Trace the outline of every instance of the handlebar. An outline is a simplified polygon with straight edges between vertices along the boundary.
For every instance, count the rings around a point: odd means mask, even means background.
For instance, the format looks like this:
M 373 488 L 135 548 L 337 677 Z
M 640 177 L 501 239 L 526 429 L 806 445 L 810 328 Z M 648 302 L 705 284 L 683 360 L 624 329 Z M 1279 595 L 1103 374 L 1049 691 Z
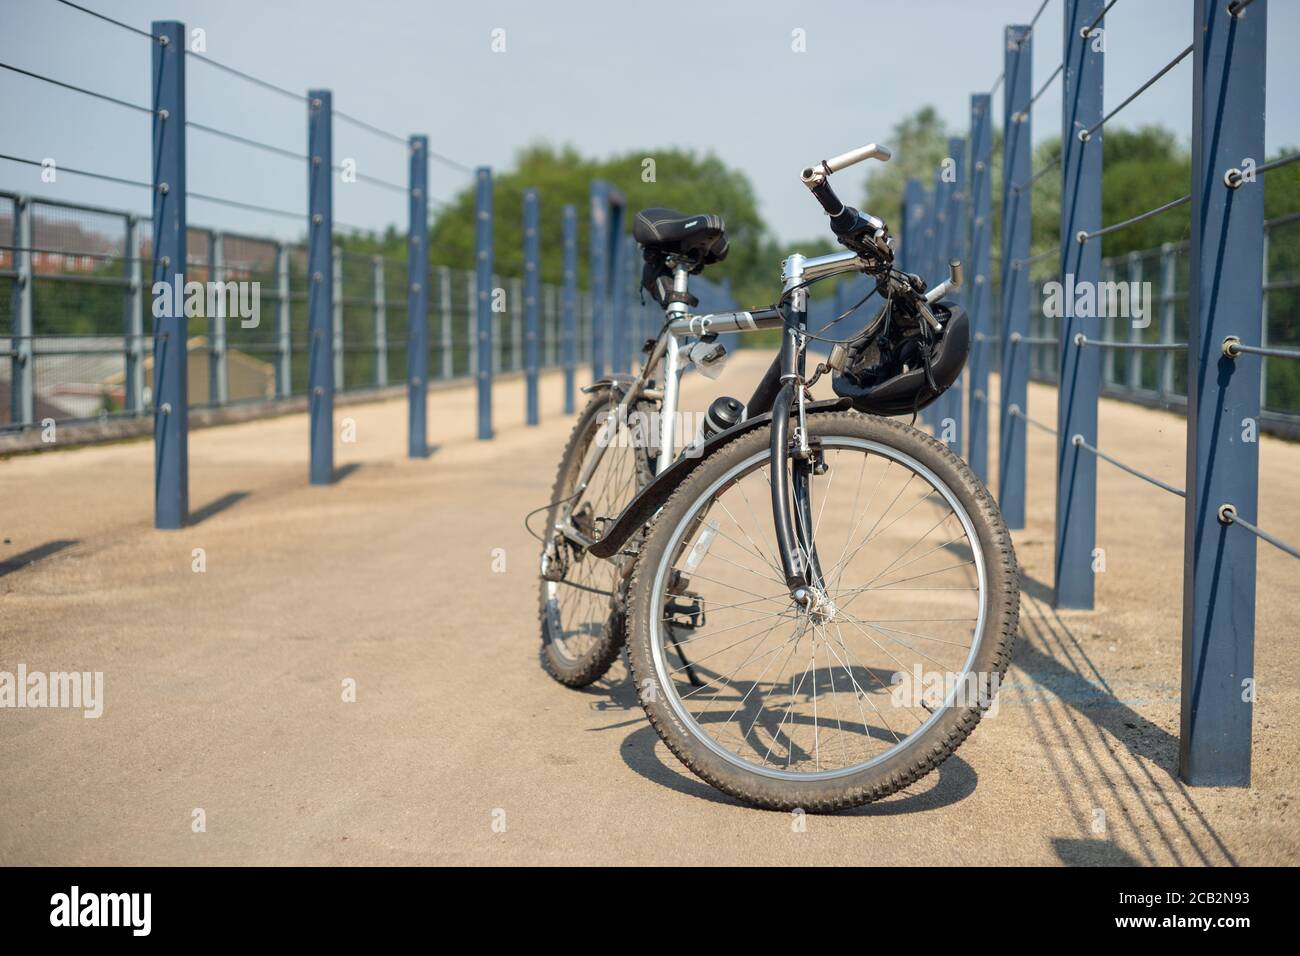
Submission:
M 960 260 L 952 259 L 948 261 L 949 271 L 949 278 L 926 292 L 924 298 L 927 304 L 933 304 L 951 293 L 961 288 L 963 281 L 963 270 Z
M 801 174 L 801 179 L 831 219 L 830 225 L 834 234 L 841 240 L 882 239 L 886 238 L 886 225 L 882 220 L 843 203 L 830 186 L 828 179 L 831 174 L 868 159 L 887 161 L 893 156 L 888 148 L 872 143 L 844 153 L 804 169 Z
M 888 267 L 893 261 L 892 242 L 885 223 L 876 217 L 844 204 L 836 195 L 829 183 L 829 177 L 834 173 L 868 159 L 874 159 L 885 162 L 892 158 L 891 150 L 873 142 L 803 169 L 801 179 L 828 215 L 832 231 L 842 243 L 864 260 Z M 924 304 L 921 310 L 931 324 L 937 328 L 938 324 L 926 307 L 939 301 L 962 286 L 963 274 L 960 260 L 949 260 L 949 278 L 926 291 L 920 277 L 912 277 L 912 287 Z
M 805 169 L 804 174 L 804 181 L 808 182 L 808 177 L 815 169 L 827 176 L 868 159 L 876 159 L 883 162 L 889 161 L 892 157 L 892 153 L 888 148 L 874 143 L 869 144 L 846 152 L 827 160 L 823 160 L 817 167 Z

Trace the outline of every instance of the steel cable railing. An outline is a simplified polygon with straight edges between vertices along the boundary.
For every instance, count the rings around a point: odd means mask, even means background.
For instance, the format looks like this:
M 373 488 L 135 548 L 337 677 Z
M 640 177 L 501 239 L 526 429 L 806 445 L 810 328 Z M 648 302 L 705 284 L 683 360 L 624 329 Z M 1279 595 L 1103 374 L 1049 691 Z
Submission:
M 1143 342 L 1089 339 L 1082 332 L 1074 336 L 1074 344 L 1079 347 L 1090 347 L 1108 349 L 1126 349 L 1144 351 L 1179 351 L 1187 349 L 1187 342 Z
M 201 52 L 186 48 L 184 52 L 187 57 L 230 75 L 300 103 L 306 103 L 308 96 L 230 65 Z M 251 146 L 297 159 L 306 157 L 302 154 L 197 122 L 188 121 L 186 126 Z M 332 112 L 336 118 L 404 147 L 408 145 L 407 138 L 391 132 L 352 114 L 336 110 Z M 153 34 L 68 0 L 56 0 L 66 6 L 152 40 L 160 40 Z M 42 76 L 4 64 L 0 65 L 10 69 L 131 108 L 151 114 L 150 109 Z M 462 172 L 472 174 L 472 168 L 436 151 L 429 150 L 430 157 Z M 390 188 L 395 185 L 366 174 L 357 173 L 357 179 L 371 184 Z
M 1181 206 L 1190 202 L 1192 195 L 1188 194 L 1125 220 L 1091 232 L 1081 230 L 1076 235 L 1076 241 L 1081 244 L 1086 242 L 1121 230 Z
M 1071 437 L 1072 444 L 1085 450 L 1095 455 L 1099 458 L 1128 473 L 1185 499 L 1185 491 L 1133 467 L 1117 459 L 1089 443 L 1080 434 L 1076 434 Z
M 187 49 L 184 53 L 192 59 L 267 90 L 303 104 L 307 103 L 307 96 L 223 63 L 214 59 L 206 54 Z
M 1239 336 L 1231 335 L 1225 338 L 1221 346 L 1222 355 L 1235 362 L 1241 356 L 1275 357 L 1291 360 L 1300 360 L 1300 350 L 1286 349 L 1264 346 L 1251 346 L 1242 343 Z M 1230 526 L 1239 526 L 1284 552 L 1294 557 L 1300 558 L 1300 550 L 1256 526 L 1239 515 L 1235 506 L 1228 502 L 1220 506 L 1218 514 L 1221 522 Z
M 1097 16 L 1085 27 L 1081 31 L 1081 35 L 1083 39 L 1087 39 L 1091 37 L 1093 32 L 1105 17 L 1108 12 L 1114 7 L 1118 0 L 1110 0 Z
M 58 269 L 58 273 L 41 272 L 38 282 L 62 281 L 97 282 L 126 290 L 127 296 L 157 263 L 152 256 L 132 254 L 141 240 L 130 238 L 137 233 L 129 233 L 124 252 L 107 253 L 102 250 L 57 249 L 56 244 L 18 241 L 0 246 L 0 251 L 10 256 L 28 256 L 25 262 L 14 261 L 15 271 L 6 270 L 0 262 L 0 275 L 18 277 L 37 265 L 44 269 Z M 85 356 L 123 354 L 123 346 L 97 345 L 90 341 L 79 343 L 77 348 L 64 347 L 50 341 L 51 332 L 27 333 L 15 329 L 15 334 L 5 337 L 12 347 L 0 350 L 11 359 L 18 358 L 28 369 L 31 362 L 45 356 L 68 354 Z M 190 228 L 191 244 L 198 243 L 199 257 L 186 263 L 202 274 L 231 277 L 247 274 L 248 267 L 240 264 L 237 251 L 240 238 L 230 235 L 226 253 L 219 258 L 215 246 L 223 234 Z M 16 64 L 0 63 L 0 68 L 20 77 L 154 117 L 156 110 L 140 103 Z M 185 130 L 224 140 L 298 163 L 311 162 L 307 154 L 216 124 L 186 119 Z M 270 216 L 297 223 L 306 223 L 308 213 L 221 194 L 214 190 L 186 190 L 189 200 Z M 225 74 L 300 103 L 307 103 L 307 97 L 278 84 L 187 48 L 184 43 L 175 43 L 188 60 L 201 62 Z M 90 177 L 99 181 L 167 193 L 167 184 L 150 182 L 74 166 L 52 166 L 51 162 L 5 153 L 0 159 L 40 168 L 48 166 L 71 175 Z M 169 38 L 145 31 L 81 5 L 58 0 L 70 9 L 165 46 Z M 370 173 L 350 168 L 343 180 L 361 182 L 387 191 L 410 195 L 409 187 Z M 351 114 L 344 114 L 343 120 L 407 145 L 407 141 Z M 378 307 L 367 299 L 363 301 L 352 291 L 340 301 L 344 308 L 365 309 L 367 316 Z M 110 270 L 114 262 L 123 263 L 129 273 L 126 278 L 84 274 L 85 267 L 94 264 L 96 271 Z M 241 335 L 241 348 L 275 352 L 280 347 L 272 343 L 259 343 Z M 119 342 L 148 340 L 152 334 L 118 330 L 112 337 Z M 270 297 L 276 302 L 289 298 L 295 301 L 306 301 L 306 292 L 288 293 L 277 287 Z M 337 229 L 365 232 L 363 227 L 342 220 L 335 216 L 331 220 Z M 25 222 L 32 223 L 30 201 L 24 200 L 21 207 Z M 262 269 L 275 287 L 274 268 L 264 263 Z M 208 352 L 213 357 L 224 355 L 224 348 L 219 343 Z M 440 201 L 426 196 L 426 203 L 431 209 L 443 205 Z M 144 267 L 141 279 L 132 279 L 129 272 Z M 404 292 L 394 292 L 390 298 L 395 301 L 404 301 Z M 469 169 L 444 156 L 436 156 L 461 169 Z M 23 371 L 19 377 L 30 383 L 30 372 Z M 146 221 L 148 213 L 135 216 L 135 221 Z M 14 415 L 25 415 L 21 407 L 15 406 Z M 341 164 L 334 164 L 335 171 L 346 172 Z M 166 109 L 158 112 L 163 120 L 168 119 Z M 34 221 L 36 230 L 46 220 Z M 26 232 L 30 236 L 34 225 L 27 225 Z M 39 204 L 49 204 L 50 200 L 35 200 Z M 355 286 L 355 276 L 347 280 Z M 67 209 L 82 208 L 66 204 Z M 12 197 L 16 205 L 21 197 Z M 401 344 L 392 346 L 401 352 Z M 345 337 L 344 343 L 356 341 Z M 369 271 L 370 260 L 367 256 L 366 264 Z M 128 367 L 133 360 L 127 355 Z
M 1279 158 L 1261 165 L 1254 168 L 1253 173 L 1258 176 L 1272 170 L 1286 166 L 1300 159 L 1300 151 Z M 1224 182 L 1229 188 L 1236 189 L 1247 181 L 1245 171 L 1239 168 L 1233 167 L 1226 171 L 1224 177 Z
M 1041 86 L 1031 97 L 1025 109 L 1016 115 L 1021 122 L 1026 118 L 1034 105 L 1038 100 L 1050 87 L 1055 79 L 1062 74 L 1064 67 L 1064 62 L 1061 62 L 1053 71 L 1048 78 Z M 1033 178 L 1027 182 L 1031 183 L 1035 180 Z
M 332 115 L 356 127 L 367 131 L 379 137 L 404 146 L 408 145 L 407 139 L 347 113 L 335 109 Z M 475 172 L 473 168 L 448 157 L 431 149 L 428 152 L 429 157 L 461 172 L 471 175 Z
M 1083 142 L 1087 142 L 1097 130 L 1102 128 L 1111 119 L 1134 101 L 1144 92 L 1176 66 L 1192 52 L 1194 47 L 1190 44 L 1117 106 L 1092 126 L 1078 133 L 1078 138 Z
M 1221 523 L 1230 526 L 1238 526 L 1293 557 L 1300 558 L 1300 549 L 1285 542 L 1248 521 L 1240 517 L 1235 507 L 1230 504 L 1225 504 L 1219 508 L 1218 516 Z
M 114 183 L 148 189 L 152 191 L 154 187 L 152 183 L 71 167 L 60 165 L 56 167 L 57 171 Z M 46 164 L 41 161 L 0 153 L 0 159 L 16 163 L 33 166 L 39 168 L 46 168 Z
M 1060 251 L 1059 246 L 1048 249 L 1024 259 L 1016 259 L 1011 262 L 1012 267 L 1016 269 L 1021 269 L 1052 257 L 1059 254 Z
M 1029 425 L 1051 435 L 1056 436 L 1058 433 L 1057 429 L 1051 427 L 1028 416 L 1018 405 L 1013 403 L 1007 409 L 1007 414 L 1023 421 Z
M 1300 350 L 1284 349 L 1273 347 L 1261 347 L 1244 345 L 1237 336 L 1229 336 L 1223 341 L 1222 352 L 1229 358 L 1235 358 L 1243 354 L 1247 354 L 1296 360 L 1300 360 Z
M 1048 162 L 1023 183 L 1011 186 L 1012 190 L 1018 193 L 1030 188 L 1047 173 L 1059 167 L 1063 155 L 1058 151 Z
M 297 161 L 305 161 L 310 158 L 304 153 L 297 152 L 286 148 L 267 143 L 224 130 L 199 122 L 187 119 L 186 124 L 187 128 L 194 129 L 232 141 L 260 149 L 269 153 L 282 156 Z
M 111 17 L 68 0 L 57 0 L 55 1 L 82 13 L 114 25 L 118 27 L 153 41 L 157 41 L 158 37 L 148 31 L 143 30 Z
M 148 107 L 106 94 L 60 80 L 6 63 L 0 62 L 0 68 L 35 79 L 69 90 L 152 116 L 154 111 Z
M 1294 266 L 1292 233 L 1270 246 L 1270 228 L 1300 222 L 1300 211 L 1264 220 L 1261 197 L 1233 204 L 1231 194 L 1300 161 L 1300 152 L 1266 159 L 1262 75 L 1268 24 L 1264 5 L 1244 0 L 1195 3 L 1190 45 L 1180 50 L 1110 108 L 1104 96 L 1107 44 L 1100 42 L 1118 0 L 1066 0 L 1062 64 L 1030 85 L 1034 29 L 1011 24 L 1004 30 L 1003 67 L 989 92 L 971 95 L 969 195 L 984 196 L 992 189 L 992 156 L 980 146 L 992 136 L 986 121 L 991 93 L 1002 89 L 1000 309 L 988 290 L 963 290 L 973 334 L 968 386 L 970 435 L 963 435 L 962 406 L 940 397 L 926 419 L 949 444 L 968 438 L 971 466 L 987 481 L 996 467 L 997 497 L 1010 528 L 1025 527 L 1027 431 L 1052 436 L 1056 447 L 1054 601 L 1058 607 L 1087 609 L 1095 606 L 1099 461 L 1182 499 L 1189 523 L 1184 542 L 1185 659 L 1197 662 L 1181 690 L 1197 722 L 1183 718 L 1181 777 L 1189 783 L 1249 782 L 1250 710 L 1242 711 L 1236 664 L 1251 652 L 1255 622 L 1254 542 L 1225 529 L 1233 525 L 1295 558 L 1300 549 L 1257 526 L 1259 431 L 1300 432 L 1300 416 L 1268 409 L 1269 395 L 1293 392 L 1294 378 L 1266 378 L 1268 363 L 1300 360 L 1289 325 L 1300 275 L 1270 271 Z M 1185 62 L 1194 73 L 1190 189 L 1136 214 L 1126 209 L 1109 224 L 1103 217 L 1103 130 L 1134 115 L 1132 105 Z M 1186 489 L 1134 465 L 1127 450 L 1098 440 L 1101 395 L 1118 394 L 1146 405 L 1187 408 Z M 1190 209 L 1191 239 L 1128 255 L 1125 276 L 1116 281 L 1116 259 L 1102 259 L 1099 241 L 1183 207 Z M 924 203 L 915 221 L 923 268 L 955 254 L 933 228 L 941 194 L 910 183 L 910 204 Z M 1037 160 L 1028 133 L 1052 85 L 1061 83 L 1061 148 Z M 1032 206 L 1043 178 L 1060 173 L 1060 234 L 1038 247 Z M 1059 389 L 1055 424 L 1029 416 L 1029 379 L 1055 379 Z M 987 228 L 968 226 L 968 253 L 976 274 L 987 273 L 994 253 Z M 986 222 L 992 211 L 986 206 L 969 211 L 973 223 Z M 1000 366 L 995 399 L 989 387 L 996 361 Z M 1143 262 L 1157 254 L 1158 277 Z M 1045 261 L 1059 258 L 1059 269 L 1048 275 Z M 1057 209 L 1054 194 L 1044 197 L 1053 218 Z M 1201 519 L 1217 510 L 1221 527 Z M 1120 386 L 1114 371 L 1122 363 L 1126 385 Z M 1038 367 L 1048 351 L 1052 369 Z M 1127 337 L 1119 321 L 1133 320 Z M 1238 370 L 1255 357 L 1261 366 Z M 989 445 L 996 433 L 996 461 Z

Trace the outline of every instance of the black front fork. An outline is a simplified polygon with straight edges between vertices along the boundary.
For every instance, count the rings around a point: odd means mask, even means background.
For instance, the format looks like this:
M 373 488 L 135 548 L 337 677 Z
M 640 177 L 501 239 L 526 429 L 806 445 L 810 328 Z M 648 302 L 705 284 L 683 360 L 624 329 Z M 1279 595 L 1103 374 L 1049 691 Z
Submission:
M 781 372 L 780 387 L 772 406 L 770 467 L 772 504 L 776 539 L 786 583 L 792 594 L 806 600 L 808 587 L 822 589 L 823 578 L 815 546 L 812 539 L 813 525 L 810 488 L 814 465 L 812 458 L 792 453 L 790 423 L 804 374 L 805 354 L 793 329 L 786 327 L 779 358 Z M 806 325 L 806 310 L 792 312 L 796 328 L 802 332 Z

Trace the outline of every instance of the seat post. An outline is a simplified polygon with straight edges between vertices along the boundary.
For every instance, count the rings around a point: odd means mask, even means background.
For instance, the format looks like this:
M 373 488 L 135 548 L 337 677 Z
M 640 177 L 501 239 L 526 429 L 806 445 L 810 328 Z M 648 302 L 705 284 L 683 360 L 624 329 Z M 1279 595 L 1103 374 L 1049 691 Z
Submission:
M 688 293 L 689 271 L 684 265 L 678 264 L 674 267 L 673 284 L 673 292 L 683 295 Z M 670 302 L 666 311 L 675 318 L 688 312 L 686 302 Z
M 679 340 L 669 327 L 664 358 L 664 377 L 663 398 L 660 411 L 659 448 L 656 471 L 661 474 L 674 460 L 675 433 L 679 380 Z M 688 291 L 689 270 L 680 263 L 674 266 L 673 281 L 673 292 L 683 297 Z M 686 316 L 689 310 L 685 301 L 670 301 L 665 310 L 670 320 Z

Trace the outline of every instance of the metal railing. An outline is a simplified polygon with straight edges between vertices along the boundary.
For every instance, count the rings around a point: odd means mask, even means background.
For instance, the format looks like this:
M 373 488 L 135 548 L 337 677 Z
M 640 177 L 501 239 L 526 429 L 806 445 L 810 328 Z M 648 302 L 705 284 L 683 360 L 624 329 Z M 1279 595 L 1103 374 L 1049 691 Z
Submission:
M 143 283 L 150 257 L 150 219 L 127 212 L 0 191 L 0 331 L 0 388 L 0 432 L 153 414 L 153 293 Z M 207 295 L 200 296 L 188 321 L 189 407 L 207 409 L 293 398 L 308 393 L 308 355 L 306 246 L 268 238 L 190 226 L 186 281 L 249 283 L 248 315 L 238 313 L 238 299 L 227 299 L 225 315 L 210 314 Z M 408 341 L 405 261 L 336 249 L 333 327 L 335 388 L 347 393 L 404 383 Z M 430 378 L 435 381 L 469 377 L 475 367 L 477 340 L 473 333 L 473 272 L 436 266 L 431 271 L 427 313 Z M 495 372 L 514 373 L 524 371 L 522 290 L 519 280 L 492 278 L 503 291 L 504 311 L 493 312 L 492 365 Z M 543 283 L 541 307 L 542 369 L 561 367 L 561 287 Z M 587 292 L 578 293 L 576 360 L 590 362 L 590 304 Z M 32 395 L 29 403 L 11 401 L 22 392 Z
M 947 258 L 966 258 L 972 281 L 963 292 L 973 332 L 967 406 L 961 381 L 926 410 L 925 420 L 987 480 L 991 421 L 998 415 L 997 497 L 1010 528 L 1025 527 L 1027 431 L 1041 430 L 1056 441 L 1054 604 L 1088 610 L 1094 603 L 1099 461 L 1185 501 L 1181 776 L 1193 784 L 1248 785 L 1250 777 L 1251 704 L 1240 683 L 1250 676 L 1254 642 L 1257 539 L 1297 557 L 1300 549 L 1257 526 L 1259 467 L 1258 432 L 1271 427 L 1293 433 L 1300 416 L 1300 378 L 1289 363 L 1300 357 L 1300 280 L 1295 229 L 1300 210 L 1264 221 L 1264 190 L 1273 172 L 1300 159 L 1300 153 L 1264 160 L 1264 64 L 1268 0 L 1193 0 L 1192 45 L 1173 56 L 1107 114 L 1103 108 L 1108 12 L 1120 0 L 1061 0 L 1063 28 L 1046 36 L 1062 38 L 1061 65 L 1035 93 L 1031 85 L 1032 50 L 1044 3 L 1028 25 L 1008 25 L 1003 35 L 1002 114 L 1000 276 L 992 276 L 992 91 L 972 95 L 970 136 L 948 144 L 962 172 L 937 169 L 932 189 L 910 180 L 904 192 L 903 269 L 939 275 Z M 1163 196 L 1145 211 L 1110 224 L 1102 223 L 1103 139 L 1107 122 L 1158 82 L 1168 83 L 1178 68 L 1194 73 L 1190 188 Z M 1111 454 L 1098 434 L 1098 399 L 1101 394 L 1186 408 L 1188 450 L 1185 488 L 1147 473 Z M 1099 240 L 1186 206 L 1190 212 L 1190 241 L 1103 260 Z M 1059 241 L 1045 250 L 1031 251 L 1033 184 L 1051 172 L 1061 176 Z M 1038 170 L 1032 170 L 1031 128 L 1038 100 L 1061 77 L 1060 151 Z M 1029 379 L 1058 385 L 1057 422 L 1035 420 L 1029 407 Z M 1072 304 L 1074 287 L 1092 294 L 1093 307 L 1047 310 L 1047 281 Z M 1131 305 L 1098 312 L 1102 297 L 1129 291 L 1142 282 L 1141 315 Z M 999 368 L 1000 395 L 989 394 L 990 371 Z
M 1103 283 L 1120 303 L 1102 321 L 1101 339 L 1108 345 L 1102 356 L 1101 391 L 1107 397 L 1178 409 L 1185 408 L 1187 380 L 1186 349 L 1189 264 L 1189 242 L 1183 241 L 1102 259 Z M 1264 222 L 1263 303 L 1256 335 L 1259 343 L 1287 349 L 1300 347 L 1300 283 L 1300 213 L 1272 218 Z M 1300 438 L 1300 375 L 1279 365 L 1286 356 L 1268 353 L 1261 359 L 1260 430 Z M 1039 298 L 1029 308 L 1030 329 L 1037 340 L 1030 348 L 1030 378 L 1035 381 L 1057 384 L 1059 318 L 1045 314 Z M 1030 287 L 1041 289 L 1044 283 L 1058 279 L 1055 261 L 1041 261 L 1031 272 Z M 1125 308 L 1134 287 L 1149 288 L 1149 296 L 1142 294 L 1142 315 L 1131 315 Z
M 0 373 L 6 374 L 0 431 L 23 431 L 43 424 L 153 416 L 156 448 L 155 519 L 157 527 L 180 527 L 186 517 L 186 435 L 190 408 L 208 409 L 306 396 L 311 409 L 311 481 L 332 481 L 331 411 L 334 393 L 403 384 L 409 389 L 409 455 L 427 456 L 424 392 L 430 380 L 472 377 L 479 390 L 479 436 L 491 438 L 492 380 L 496 373 L 522 372 L 527 380 L 527 422 L 538 423 L 537 377 L 543 368 L 564 368 L 564 410 L 573 412 L 577 364 L 619 370 L 640 350 L 636 335 L 652 329 L 653 317 L 633 307 L 635 249 L 608 215 L 618 194 L 605 183 L 592 182 L 591 291 L 578 289 L 578 221 L 575 205 L 564 206 L 564 283 L 558 286 L 540 283 L 538 191 L 527 190 L 524 275 L 516 280 L 492 272 L 492 172 L 467 165 L 430 146 L 428 136 L 398 134 L 354 113 L 335 109 L 330 90 L 298 91 L 192 49 L 183 23 L 159 19 L 144 29 L 83 6 L 59 0 L 103 29 L 127 34 L 121 53 L 149 59 L 153 71 L 147 94 L 131 100 L 71 82 L 42 68 L 0 63 L 19 84 L 43 84 L 112 109 L 144 114 L 152 121 L 149 176 L 136 178 L 59 162 L 56 173 L 148 191 L 152 213 L 93 207 L 34 195 L 49 182 L 42 144 L 31 144 L 31 155 L 0 154 L 0 163 L 21 166 L 41 185 L 0 195 L 0 300 L 9 310 L 0 323 Z M 309 120 L 305 150 L 188 116 L 184 77 L 190 64 L 299 105 Z M 188 185 L 184 141 L 193 135 L 231 147 L 233 170 L 247 150 L 274 157 L 306 179 L 309 203 L 299 209 L 263 205 L 227 191 L 238 178 L 203 192 Z M 407 198 L 406 258 L 375 257 L 340 248 L 340 231 L 364 232 L 333 215 L 335 177 Z M 473 176 L 477 241 L 470 269 L 439 268 L 428 245 L 429 216 L 445 205 L 428 194 L 429 162 Z M 307 240 L 293 243 L 193 226 L 186 205 L 191 202 L 300 223 Z M 190 283 L 256 283 L 256 318 L 207 297 L 189 313 L 156 312 L 153 291 Z M 408 173 L 405 184 L 334 159 L 335 124 L 400 148 Z

